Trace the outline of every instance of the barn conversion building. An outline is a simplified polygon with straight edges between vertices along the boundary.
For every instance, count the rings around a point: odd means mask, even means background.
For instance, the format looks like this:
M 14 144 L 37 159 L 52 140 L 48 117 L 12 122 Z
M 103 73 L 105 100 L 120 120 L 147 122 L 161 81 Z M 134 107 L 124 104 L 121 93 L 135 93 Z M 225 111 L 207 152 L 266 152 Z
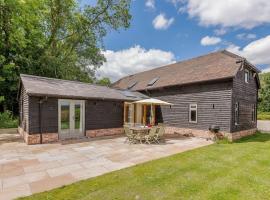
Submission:
M 20 94 L 20 120 L 19 131 L 24 137 L 28 144 L 51 142 L 55 140 L 86 136 L 92 137 L 121 134 L 123 123 L 145 124 L 154 123 L 164 123 L 167 134 L 191 132 L 195 135 L 204 136 L 208 131 L 209 127 L 214 125 L 220 127 L 220 132 L 232 139 L 236 139 L 254 133 L 257 126 L 257 110 L 258 92 L 260 85 L 258 74 L 259 70 L 244 58 L 227 51 L 219 51 L 202 56 L 125 77 L 112 84 L 111 88 L 77 82 L 26 75 L 21 75 Z M 150 120 L 150 107 L 146 105 L 138 105 L 131 102 L 150 97 L 172 103 L 172 106 L 154 106 L 154 120 Z

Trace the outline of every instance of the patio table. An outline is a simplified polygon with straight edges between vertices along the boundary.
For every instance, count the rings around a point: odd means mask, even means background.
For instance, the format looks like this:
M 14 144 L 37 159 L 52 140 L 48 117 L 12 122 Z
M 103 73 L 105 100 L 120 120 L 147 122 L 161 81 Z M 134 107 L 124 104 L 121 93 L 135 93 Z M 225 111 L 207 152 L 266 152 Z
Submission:
M 149 130 L 152 128 L 150 127 L 130 127 L 130 130 L 134 131 L 133 132 L 137 137 L 140 141 L 140 143 L 142 143 L 142 139 L 143 141 L 145 135 L 149 133 Z
M 148 131 L 152 128 L 150 127 L 142 127 L 137 126 L 133 127 L 130 127 L 130 131 L 131 130 L 135 132 L 150 132 Z

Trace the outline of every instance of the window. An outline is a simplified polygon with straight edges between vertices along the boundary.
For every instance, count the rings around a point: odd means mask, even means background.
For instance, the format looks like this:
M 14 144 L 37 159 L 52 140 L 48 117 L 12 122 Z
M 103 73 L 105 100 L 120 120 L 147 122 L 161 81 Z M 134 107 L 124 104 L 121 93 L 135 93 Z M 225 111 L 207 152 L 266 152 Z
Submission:
M 246 69 L 245 72 L 245 82 L 248 83 L 249 81 L 250 74 L 249 70 Z
M 235 117 L 234 122 L 235 120 L 235 125 L 238 125 L 239 123 L 239 102 L 238 102 L 236 103 L 235 104 L 235 112 L 234 119 Z
M 138 82 L 136 81 L 137 82 L 133 82 L 128 85 L 127 89 L 130 89 L 134 87 Z
M 146 85 L 149 86 L 153 86 L 154 85 L 157 80 L 158 82 L 159 77 L 157 77 L 153 79 Z
M 190 104 L 189 107 L 189 122 L 192 123 L 197 123 L 197 104 Z
M 252 122 L 255 122 L 256 120 L 256 105 L 254 104 L 252 104 Z

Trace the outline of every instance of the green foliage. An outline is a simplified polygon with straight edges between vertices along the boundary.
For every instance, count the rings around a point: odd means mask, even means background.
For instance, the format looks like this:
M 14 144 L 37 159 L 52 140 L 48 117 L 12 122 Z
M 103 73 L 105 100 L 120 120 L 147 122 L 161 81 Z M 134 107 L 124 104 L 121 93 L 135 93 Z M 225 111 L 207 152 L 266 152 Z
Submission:
M 264 112 L 270 112 L 270 72 L 268 73 L 264 73 L 260 74 L 261 88 L 259 92 L 259 111 Z
M 270 120 L 270 112 L 259 112 L 257 118 L 259 120 Z
M 104 86 L 110 86 L 111 84 L 111 82 L 109 78 L 103 78 L 98 80 L 97 79 L 96 84 Z
M 0 111 L 0 128 L 14 128 L 18 127 L 18 122 L 17 118 L 13 117 L 12 113 L 10 111 L 6 111 L 1 113 Z
M 97 0 L 94 5 L 86 5 L 83 7 L 75 0 L 0 0 L 0 95 L 0 110 L 17 110 L 17 96 L 19 77 L 20 73 L 30 74 L 63 79 L 76 80 L 87 82 L 94 82 L 96 69 L 102 65 L 105 60 L 102 50 L 104 48 L 102 40 L 109 30 L 114 30 L 125 29 L 129 27 L 131 17 L 129 13 L 130 0 Z

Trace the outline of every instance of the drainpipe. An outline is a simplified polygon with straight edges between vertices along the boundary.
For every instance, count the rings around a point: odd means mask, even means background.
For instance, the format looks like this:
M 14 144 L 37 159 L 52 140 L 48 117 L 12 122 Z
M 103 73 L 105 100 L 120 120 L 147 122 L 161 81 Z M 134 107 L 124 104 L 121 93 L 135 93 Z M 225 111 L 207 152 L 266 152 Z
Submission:
M 39 99 L 39 103 L 38 101 L 39 105 L 39 128 L 40 140 L 40 144 L 41 144 L 43 143 L 42 138 L 42 105 L 46 100 L 47 102 L 47 96 L 43 98 L 41 96 Z

